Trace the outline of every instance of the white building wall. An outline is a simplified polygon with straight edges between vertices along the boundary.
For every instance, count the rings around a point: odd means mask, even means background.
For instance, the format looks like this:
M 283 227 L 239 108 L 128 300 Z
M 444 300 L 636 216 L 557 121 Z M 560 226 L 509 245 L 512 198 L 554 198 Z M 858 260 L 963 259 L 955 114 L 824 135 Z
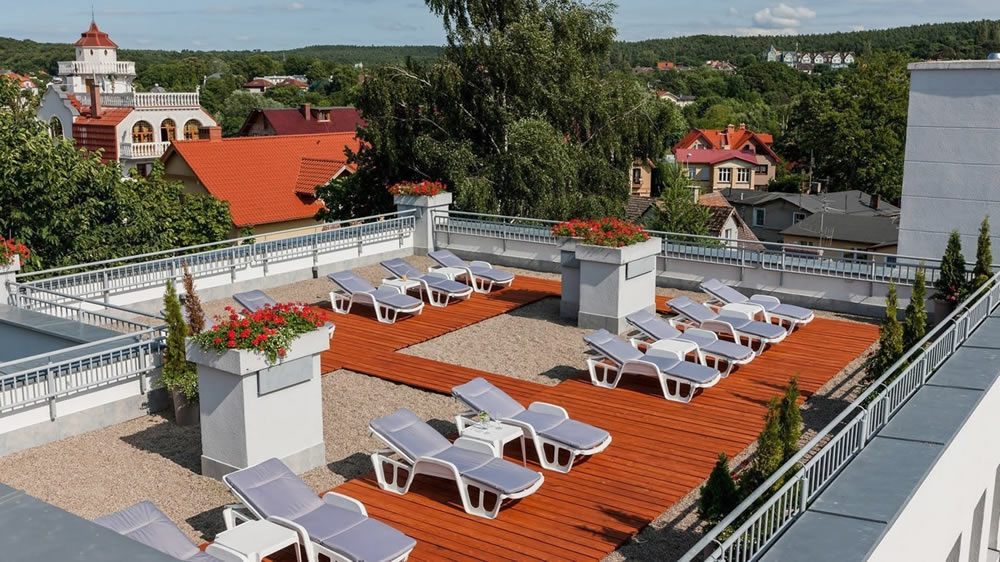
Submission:
M 993 233 L 1000 233 L 996 225 L 1000 223 L 1000 61 L 983 60 L 910 64 L 911 80 L 899 239 L 899 254 L 936 258 L 943 254 L 951 230 L 959 230 L 967 262 L 974 260 L 979 224 L 986 215 L 993 217 Z M 994 235 L 993 244 L 1000 244 L 1000 237 Z
M 50 85 L 43 96 L 37 112 L 37 117 L 48 125 L 48 124 L 53 117 L 58 118 L 62 124 L 63 136 L 67 138 L 73 138 L 72 131 L 72 126 L 75 116 L 79 114 L 70 106 L 65 103 L 56 89 L 58 86 L 54 85 Z

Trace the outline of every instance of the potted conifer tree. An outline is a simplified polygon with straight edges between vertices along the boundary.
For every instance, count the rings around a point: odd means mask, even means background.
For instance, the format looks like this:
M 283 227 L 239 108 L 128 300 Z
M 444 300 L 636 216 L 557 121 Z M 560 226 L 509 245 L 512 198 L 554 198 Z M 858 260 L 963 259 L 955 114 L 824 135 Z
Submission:
M 954 311 L 957 306 L 967 295 L 969 285 L 966 270 L 966 263 L 962 251 L 960 236 L 957 231 L 952 231 L 949 237 L 944 255 L 941 263 L 939 275 L 934 283 L 935 293 L 933 297 L 935 304 L 935 324 L 938 324 Z
M 181 310 L 181 306 L 173 282 L 168 280 L 164 300 L 168 331 L 161 377 L 161 382 L 171 394 L 174 410 L 176 423 L 183 426 L 197 424 L 200 418 L 198 400 L 198 379 L 196 365 L 186 360 L 186 341 L 188 329 Z

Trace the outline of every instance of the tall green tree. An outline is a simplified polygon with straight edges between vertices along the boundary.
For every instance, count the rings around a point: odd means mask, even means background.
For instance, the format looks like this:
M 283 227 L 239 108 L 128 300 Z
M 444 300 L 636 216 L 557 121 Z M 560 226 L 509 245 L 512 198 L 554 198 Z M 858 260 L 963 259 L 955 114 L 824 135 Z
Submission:
M 740 503 L 740 498 L 736 483 L 731 474 L 726 453 L 720 453 L 716 463 L 705 485 L 701 487 L 698 502 L 699 517 L 711 524 L 715 524 L 731 512 Z
M 328 208 L 322 219 L 387 211 L 386 187 L 402 180 L 442 180 L 455 194 L 456 206 L 464 210 L 559 219 L 574 216 L 622 215 L 629 195 L 628 171 L 635 157 L 657 157 L 665 151 L 664 135 L 674 110 L 627 74 L 610 69 L 606 62 L 615 34 L 611 5 L 570 0 L 508 0 L 487 3 L 464 0 L 425 0 L 429 8 L 443 20 L 447 43 L 443 58 L 429 64 L 387 65 L 368 75 L 356 102 L 368 125 L 359 132 L 363 148 L 351 158 L 360 168 L 340 189 L 320 189 L 320 194 Z
M 653 216 L 647 225 L 652 229 L 666 232 L 699 235 L 709 235 L 709 229 L 710 211 L 708 207 L 696 203 L 694 199 L 694 189 L 687 187 L 669 187 L 662 190 L 655 206 Z
M 986 283 L 993 274 L 992 267 L 992 257 L 989 218 L 988 214 L 982 221 L 977 242 L 977 247 L 976 262 L 973 271 L 973 281 L 976 288 Z
M 766 481 L 782 465 L 785 446 L 782 437 L 780 400 L 775 396 L 769 401 L 764 426 L 757 439 L 757 448 L 752 459 L 750 466 L 741 477 L 740 487 L 744 494 L 750 493 Z
M 926 335 L 927 320 L 925 276 L 925 270 L 922 264 L 916 272 L 908 305 L 904 312 L 903 329 L 903 345 L 904 349 L 910 348 Z
M 966 264 L 961 245 L 961 239 L 958 231 L 952 231 L 949 237 L 944 255 L 943 255 L 938 278 L 934 282 L 935 293 L 934 298 L 941 301 L 957 304 L 963 300 L 968 291 L 968 280 L 966 270 Z
M 802 418 L 798 403 L 800 393 L 797 380 L 797 376 L 793 376 L 789 382 L 779 404 L 779 421 L 782 446 L 782 462 L 786 461 L 798 451 L 802 425 Z
M 277 101 L 259 94 L 241 90 L 235 90 L 226 97 L 221 110 L 216 116 L 224 136 L 235 136 L 250 114 L 256 109 L 279 108 L 284 106 Z
M 904 350 L 903 341 L 903 329 L 898 317 L 898 301 L 897 292 L 894 284 L 890 283 L 886 300 L 885 315 L 880 327 L 880 334 L 878 348 L 866 361 L 865 366 L 867 370 L 867 380 L 873 380 L 879 377 L 902 356 Z

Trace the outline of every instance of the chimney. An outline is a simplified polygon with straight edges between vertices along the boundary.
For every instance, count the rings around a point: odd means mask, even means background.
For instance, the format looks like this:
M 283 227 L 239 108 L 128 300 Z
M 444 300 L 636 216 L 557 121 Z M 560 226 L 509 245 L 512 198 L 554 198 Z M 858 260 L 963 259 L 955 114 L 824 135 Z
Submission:
M 746 129 L 746 124 L 744 123 L 740 123 L 739 128 L 741 131 L 745 131 Z
M 90 102 L 92 118 L 96 119 L 100 117 L 102 105 L 101 105 L 100 86 L 92 79 L 88 78 L 86 81 L 86 85 L 90 98 Z
M 728 124 L 726 131 L 728 132 L 726 133 L 731 135 L 735 130 L 735 128 L 733 124 Z
M 221 126 L 206 126 L 199 128 L 199 140 L 206 140 L 212 142 L 221 141 L 222 137 Z
M 880 208 L 881 199 L 879 194 L 875 194 L 871 196 L 870 203 L 871 208 L 875 210 L 879 210 Z
M 299 106 L 300 111 L 303 115 L 304 119 L 307 121 L 311 120 L 311 103 L 304 103 Z

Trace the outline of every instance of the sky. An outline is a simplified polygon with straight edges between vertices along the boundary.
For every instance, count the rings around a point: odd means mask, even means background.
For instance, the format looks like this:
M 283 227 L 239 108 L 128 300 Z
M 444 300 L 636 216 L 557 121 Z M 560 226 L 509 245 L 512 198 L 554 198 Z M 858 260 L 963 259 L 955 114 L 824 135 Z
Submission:
M 318 44 L 387 45 L 441 44 L 444 38 L 440 22 L 420 0 L 162 0 L 93 0 L 93 10 L 98 24 L 120 47 L 140 49 L 246 49 L 279 50 Z M 705 33 L 730 35 L 773 34 L 789 35 L 809 33 L 883 28 L 933 22 L 962 21 L 1000 17 L 997 0 L 825 0 L 787 0 L 781 3 L 769 0 L 683 0 L 618 0 L 615 19 L 619 40 L 635 40 Z M 74 42 L 89 24 L 92 4 L 78 0 L 0 0 L 0 36 L 48 42 Z

